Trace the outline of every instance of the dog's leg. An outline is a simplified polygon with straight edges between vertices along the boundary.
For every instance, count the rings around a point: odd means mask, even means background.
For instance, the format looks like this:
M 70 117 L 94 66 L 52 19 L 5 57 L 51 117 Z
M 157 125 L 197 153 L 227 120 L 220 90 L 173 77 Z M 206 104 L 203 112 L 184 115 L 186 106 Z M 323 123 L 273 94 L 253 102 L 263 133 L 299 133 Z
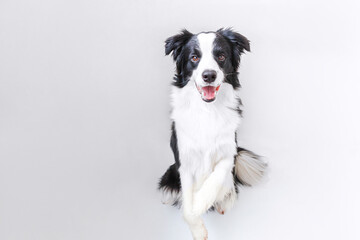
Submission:
M 235 202 L 237 195 L 238 194 L 234 191 L 236 190 L 232 190 L 228 192 L 222 200 L 216 202 L 214 205 L 215 208 L 218 213 L 223 215 L 230 210 L 233 206 Z
M 207 236 L 207 231 L 201 218 L 200 215 L 195 215 L 192 210 L 193 200 L 193 184 L 194 186 L 193 178 L 192 174 L 187 171 L 183 171 L 182 167 L 181 166 L 179 170 L 180 172 L 181 183 L 182 189 L 182 200 L 183 198 L 182 205 L 183 217 L 188 224 L 192 233 L 194 240 L 206 240 L 208 235 Z
M 216 199 L 214 206 L 218 213 L 223 214 L 224 214 L 233 207 L 234 204 L 237 197 L 237 193 L 235 187 L 233 174 L 229 173 L 226 177 L 223 186 L 219 192 Z
M 193 213 L 197 216 L 201 215 L 209 209 L 214 203 L 222 187 L 227 176 L 231 174 L 231 170 L 234 164 L 233 158 L 225 158 L 220 161 L 215 167 L 213 172 L 210 175 L 205 181 L 201 187 L 194 195 L 193 209 Z

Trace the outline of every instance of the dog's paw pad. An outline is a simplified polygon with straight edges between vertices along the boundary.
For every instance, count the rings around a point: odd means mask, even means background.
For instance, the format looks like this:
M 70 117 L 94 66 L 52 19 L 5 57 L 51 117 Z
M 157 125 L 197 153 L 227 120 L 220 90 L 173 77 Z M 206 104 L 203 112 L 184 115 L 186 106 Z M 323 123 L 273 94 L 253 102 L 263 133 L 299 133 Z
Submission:
M 225 210 L 219 206 L 215 207 L 216 210 L 219 214 L 224 215 L 225 214 Z

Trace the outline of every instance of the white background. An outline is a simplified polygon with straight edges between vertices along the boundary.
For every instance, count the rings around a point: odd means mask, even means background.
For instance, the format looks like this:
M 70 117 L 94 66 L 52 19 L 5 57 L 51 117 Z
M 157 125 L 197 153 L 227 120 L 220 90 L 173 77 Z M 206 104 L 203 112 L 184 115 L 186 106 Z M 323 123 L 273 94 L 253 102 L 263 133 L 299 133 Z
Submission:
M 360 63 L 360 8 L 356 1 L 178 1 L 57 0 L 53 1 L 37 0 L 30 1 L 0 0 L 0 240 L 91 240 L 134 239 L 175 240 L 192 239 L 178 209 L 162 205 L 156 188 L 158 179 L 173 161 L 170 149 L 169 93 L 174 67 L 171 58 L 164 56 L 164 40 L 184 27 L 193 32 L 216 30 L 221 27 L 232 27 L 250 39 L 252 51 L 242 57 L 240 80 L 243 86 L 241 93 L 244 105 L 244 120 L 239 132 L 239 144 L 264 156 L 271 166 L 266 182 L 252 189 L 242 189 L 235 208 L 224 216 L 213 213 L 205 216 L 210 240 L 279 240 L 316 239 L 347 240 L 360 239 L 360 186 L 360 112 Z

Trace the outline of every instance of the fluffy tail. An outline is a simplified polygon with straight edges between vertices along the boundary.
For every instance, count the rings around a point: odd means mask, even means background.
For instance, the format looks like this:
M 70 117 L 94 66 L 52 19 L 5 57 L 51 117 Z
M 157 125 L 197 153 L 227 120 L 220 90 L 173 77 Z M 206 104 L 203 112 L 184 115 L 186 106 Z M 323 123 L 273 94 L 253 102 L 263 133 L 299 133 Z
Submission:
M 180 205 L 181 201 L 181 188 L 180 175 L 178 171 L 178 167 L 175 163 L 169 167 L 165 173 L 161 178 L 158 185 L 158 189 L 162 192 L 162 203 L 176 206 Z
M 263 177 L 266 171 L 267 167 L 267 163 L 266 163 L 257 155 L 252 152 L 242 148 L 238 147 L 238 153 L 236 157 L 235 155 L 235 175 L 236 179 L 235 180 L 239 183 L 243 185 L 250 186 L 252 186 L 259 182 Z

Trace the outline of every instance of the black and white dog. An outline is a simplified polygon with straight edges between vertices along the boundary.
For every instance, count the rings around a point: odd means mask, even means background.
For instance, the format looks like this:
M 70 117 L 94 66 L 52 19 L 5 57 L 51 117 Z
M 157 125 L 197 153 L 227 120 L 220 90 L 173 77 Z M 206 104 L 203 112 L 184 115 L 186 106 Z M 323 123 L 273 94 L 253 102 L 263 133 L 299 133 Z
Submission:
M 201 214 L 214 209 L 222 215 L 232 207 L 237 196 L 238 191 L 237 184 L 252 185 L 260 180 L 266 169 L 266 164 L 253 153 L 237 146 L 236 132 L 241 120 L 241 102 L 237 92 L 240 87 L 237 71 L 240 63 L 240 55 L 245 51 L 250 51 L 249 41 L 243 36 L 229 29 L 221 29 L 215 32 L 202 32 L 198 34 L 193 34 L 186 30 L 166 40 L 165 51 L 166 55 L 171 53 L 176 64 L 176 73 L 172 90 L 172 111 L 171 115 L 172 123 L 171 147 L 174 153 L 175 163 L 170 166 L 159 182 L 159 188 L 163 193 L 163 203 L 182 206 L 183 215 L 191 230 L 194 239 L 199 240 L 207 239 L 207 231 L 201 218 Z

